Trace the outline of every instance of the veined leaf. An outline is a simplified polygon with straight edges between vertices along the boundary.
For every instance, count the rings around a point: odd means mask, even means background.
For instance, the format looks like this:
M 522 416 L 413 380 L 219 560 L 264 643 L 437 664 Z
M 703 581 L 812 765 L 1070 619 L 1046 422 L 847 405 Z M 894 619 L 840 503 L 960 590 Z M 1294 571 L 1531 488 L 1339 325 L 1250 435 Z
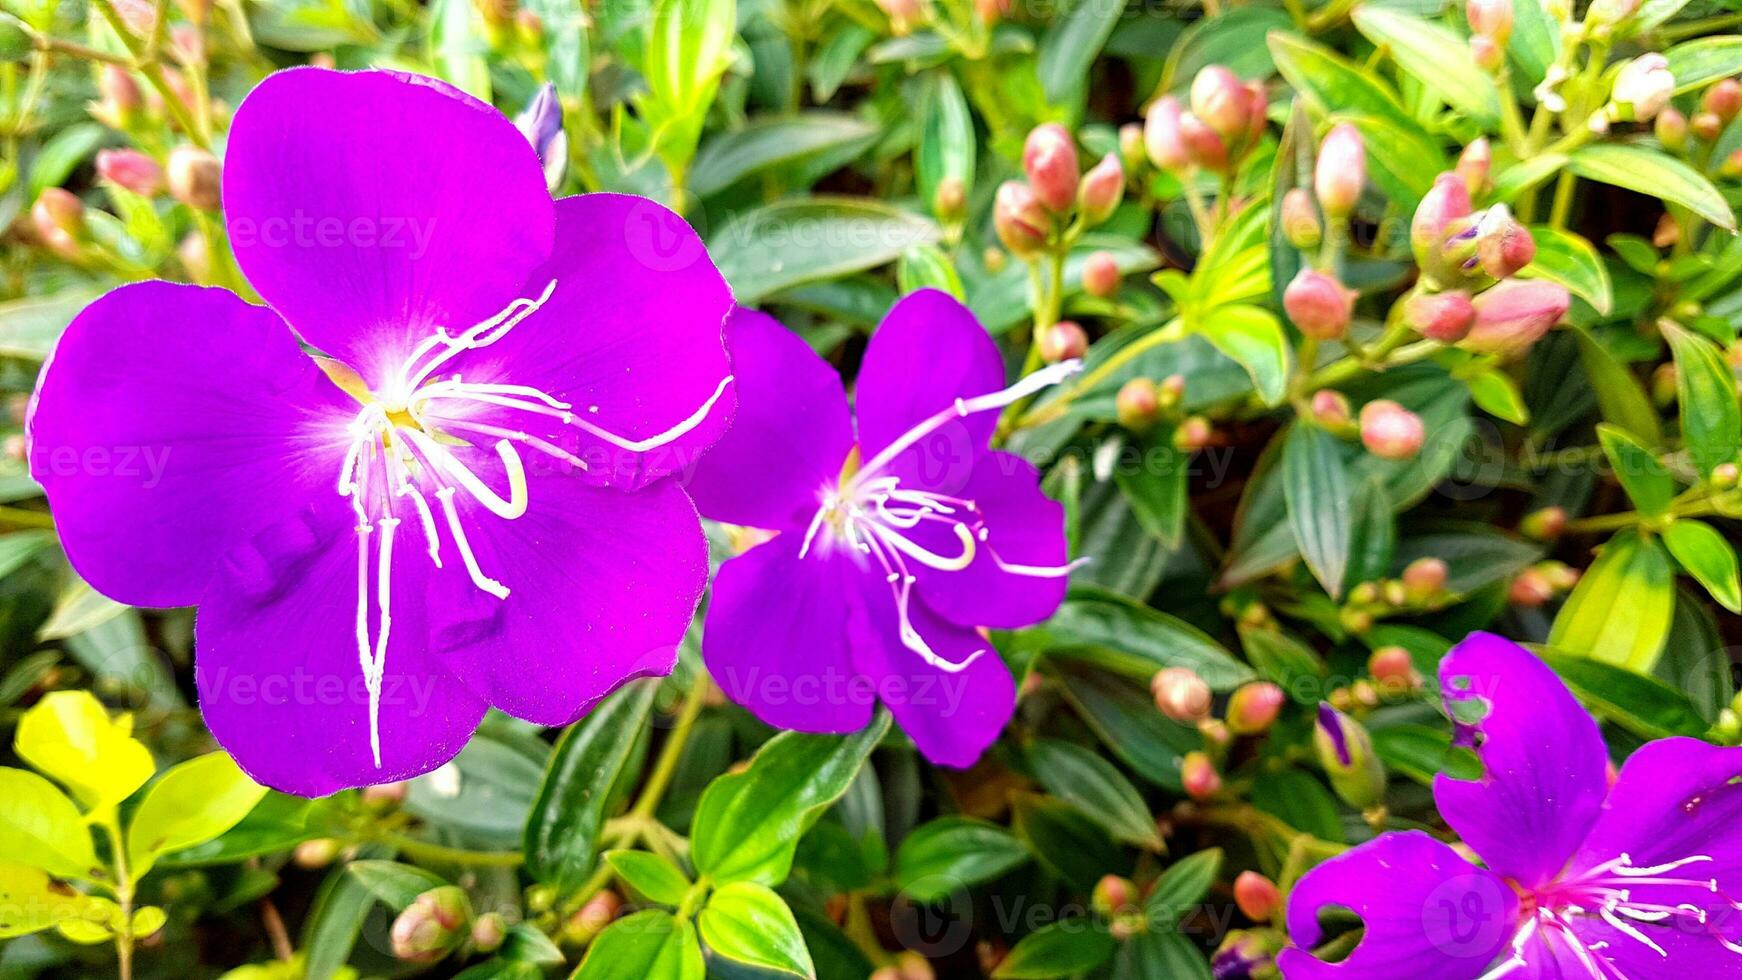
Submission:
M 1290 527 L 1310 570 L 1333 599 L 1341 595 L 1350 553 L 1353 519 L 1353 490 L 1337 441 L 1320 427 L 1297 421 L 1283 438 L 1282 477 Z
M 1660 542 L 1635 530 L 1619 533 L 1605 546 L 1557 614 L 1547 643 L 1556 649 L 1621 666 L 1643 675 L 1653 669 L 1669 629 L 1675 602 L 1674 575 L 1669 556 Z
M 1590 304 L 1600 314 L 1607 315 L 1612 307 L 1612 287 L 1606 267 L 1589 241 L 1574 233 L 1545 225 L 1531 226 L 1530 232 L 1537 246 L 1536 258 L 1518 274 L 1524 277 L 1544 279 L 1558 283 Z
M 1742 586 L 1738 580 L 1738 559 L 1733 546 L 1714 527 L 1699 521 L 1683 519 L 1670 524 L 1664 531 L 1664 541 L 1672 556 L 1691 575 L 1723 606 L 1733 612 L 1742 612 Z
M 1368 4 L 1357 7 L 1352 16 L 1356 26 L 1374 44 L 1388 47 L 1398 65 L 1450 105 L 1468 115 L 1487 129 L 1498 124 L 1499 112 L 1497 89 L 1491 77 L 1481 70 L 1470 57 L 1467 41 L 1441 25 L 1389 8 Z
M 1671 346 L 1676 368 L 1677 391 L 1683 438 L 1691 456 L 1702 473 L 1709 473 L 1716 466 L 1736 459 L 1742 442 L 1742 406 L 1739 402 L 1734 374 L 1722 353 L 1712 341 L 1664 320 L 1659 326 Z
M 1585 145 L 1569 155 L 1567 166 L 1575 175 L 1681 204 L 1719 227 L 1733 231 L 1737 228 L 1734 214 L 1720 192 L 1702 175 L 1681 161 L 1642 145 L 1605 142 Z

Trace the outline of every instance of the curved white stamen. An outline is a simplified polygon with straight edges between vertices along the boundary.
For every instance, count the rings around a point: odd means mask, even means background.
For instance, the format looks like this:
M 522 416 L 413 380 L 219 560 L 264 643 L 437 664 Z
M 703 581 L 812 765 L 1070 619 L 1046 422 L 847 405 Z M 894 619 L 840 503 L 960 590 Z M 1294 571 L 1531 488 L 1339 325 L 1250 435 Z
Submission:
M 1631 938 L 1653 950 L 1663 957 L 1667 957 L 1667 952 L 1658 944 L 1648 937 L 1636 927 L 1615 914 L 1614 908 L 1606 906 L 1598 911 L 1602 919 L 1614 928 Z
M 553 279 L 546 286 L 537 300 L 518 298 L 500 313 L 470 328 L 458 336 L 450 338 L 441 330 L 417 346 L 402 370 L 401 374 L 407 376 L 406 393 L 415 392 L 429 376 L 455 356 L 464 351 L 489 346 L 505 335 L 516 325 L 538 310 L 553 294 L 557 282 Z M 422 357 L 437 347 L 446 347 L 441 352 L 413 372 L 413 368 Z
M 866 527 L 884 543 L 927 567 L 943 571 L 960 571 L 972 564 L 976 551 L 976 543 L 973 535 L 964 524 L 954 524 L 954 530 L 962 548 L 961 554 L 951 557 L 937 554 L 914 543 L 896 531 L 872 522 L 866 522 Z
M 482 482 L 474 473 L 449 450 L 421 432 L 401 430 L 426 458 L 460 483 L 475 500 L 499 517 L 512 521 L 525 514 L 528 504 L 527 484 L 523 464 L 511 442 L 505 439 L 497 442 L 494 447 L 504 466 L 510 492 L 508 497 L 504 498 Z
M 641 452 L 668 444 L 686 434 L 702 423 L 723 394 L 727 386 L 733 382 L 735 376 L 727 375 L 719 383 L 711 396 L 690 416 L 665 431 L 641 440 L 629 440 L 577 417 L 571 418 L 570 423 L 604 441 L 629 451 Z
M 442 420 L 443 428 L 471 431 L 504 439 L 520 442 L 560 461 L 584 471 L 589 469 L 589 465 L 583 460 L 558 446 L 524 431 L 512 430 L 490 424 L 456 420 Z
M 925 419 L 888 445 L 860 470 L 859 477 L 867 477 L 876 474 L 901 453 L 951 421 L 984 411 L 1001 409 L 1032 394 L 1058 383 L 1082 370 L 1081 360 L 1071 359 L 1044 368 L 1025 377 L 1012 386 L 992 393 L 965 399 L 956 399 L 952 406 Z
M 380 531 L 376 587 L 379 622 L 373 657 L 365 672 L 365 683 L 369 698 L 369 717 L 371 749 L 376 768 L 381 766 L 379 713 L 391 623 L 391 556 L 395 530 L 400 522 L 397 518 L 384 518 L 376 523 Z
M 455 490 L 451 487 L 443 487 L 435 492 L 445 515 L 450 532 L 471 579 L 476 587 L 501 599 L 506 599 L 510 593 L 509 589 L 498 581 L 484 574 L 477 562 L 453 501 Z

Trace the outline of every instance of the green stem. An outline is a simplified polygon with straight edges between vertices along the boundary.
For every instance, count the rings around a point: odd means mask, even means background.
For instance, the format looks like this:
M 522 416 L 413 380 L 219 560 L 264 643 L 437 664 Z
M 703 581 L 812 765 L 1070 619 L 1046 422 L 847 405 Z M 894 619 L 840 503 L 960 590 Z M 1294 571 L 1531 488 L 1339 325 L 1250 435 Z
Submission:
M 56 525 L 51 515 L 46 512 L 8 506 L 0 506 L 0 524 L 10 525 L 16 527 L 53 529 Z
M 524 854 L 518 851 L 475 851 L 435 844 L 392 831 L 373 834 L 372 838 L 422 862 L 480 867 L 517 867 L 524 863 Z
M 209 137 L 188 114 L 187 108 L 169 84 L 161 68 L 156 61 L 148 57 L 144 46 L 132 33 L 110 0 L 92 0 L 137 63 L 137 69 L 160 94 L 166 109 L 189 139 L 202 149 L 210 149 Z
M 129 869 L 126 844 L 122 836 L 117 816 L 111 807 L 99 821 L 110 841 L 116 878 L 115 891 L 120 914 L 115 936 L 120 980 L 132 980 L 134 940 L 132 925 L 135 891 L 135 884 Z
M 663 797 L 675 773 L 685 747 L 706 701 L 705 693 L 710 682 L 705 674 L 698 674 L 698 679 L 686 696 L 675 726 L 662 748 L 661 752 L 636 804 L 629 814 L 631 818 L 651 819 Z

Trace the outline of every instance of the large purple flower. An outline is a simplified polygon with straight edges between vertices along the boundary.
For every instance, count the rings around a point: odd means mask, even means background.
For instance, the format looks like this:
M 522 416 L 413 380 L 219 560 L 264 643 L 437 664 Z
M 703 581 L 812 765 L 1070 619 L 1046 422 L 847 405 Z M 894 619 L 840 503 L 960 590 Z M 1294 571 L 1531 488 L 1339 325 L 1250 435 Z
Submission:
M 855 393 L 857 432 L 838 375 L 798 337 L 762 314 L 740 310 L 727 325 L 737 381 L 738 414 L 733 428 L 698 465 L 689 487 L 704 516 L 778 533 L 724 565 L 716 576 L 703 636 L 703 659 L 728 695 L 772 726 L 816 732 L 849 732 L 865 725 L 878 698 L 885 702 L 925 756 L 941 764 L 965 768 L 994 740 L 1012 713 L 1015 695 L 1011 674 L 976 627 L 1021 627 L 1049 617 L 1063 598 L 1068 570 L 1062 508 L 1040 492 L 1036 470 L 1020 457 L 989 449 L 998 409 L 1076 369 L 1073 363 L 1046 369 L 1007 389 L 999 350 L 969 311 L 945 293 L 927 289 L 905 297 L 888 314 L 865 351 Z
M 45 487 L 71 564 L 101 593 L 140 606 L 198 605 L 195 677 L 210 730 L 255 779 L 308 795 L 421 774 L 455 755 L 489 705 L 540 724 L 567 724 L 629 677 L 668 671 L 704 584 L 707 558 L 696 512 L 675 478 L 729 423 L 731 393 L 722 333 L 731 295 L 691 229 L 645 199 L 601 194 L 551 201 L 533 147 L 502 114 L 440 82 L 401 73 L 291 69 L 264 80 L 238 108 L 228 142 L 224 187 L 227 227 L 243 272 L 270 307 L 253 306 L 225 291 L 155 282 L 120 287 L 92 304 L 70 326 L 43 373 L 29 422 L 33 472 Z
M 1438 810 L 1487 867 L 1480 869 L 1437 840 L 1421 832 L 1390 833 L 1318 866 L 1300 880 L 1289 899 L 1288 926 L 1294 942 L 1309 948 L 1322 937 L 1318 914 L 1327 906 L 1347 906 L 1364 920 L 1365 932 L 1347 960 L 1327 964 L 1301 948 L 1285 949 L 1277 961 L 1286 980 L 1470 980 L 1474 978 L 1634 980 L 1678 976 L 1707 980 L 1742 977 L 1742 832 L 1742 751 L 1682 737 L 1655 741 L 1634 752 L 1610 787 L 1606 749 L 1596 724 L 1546 665 L 1526 650 L 1495 635 L 1475 633 L 1451 651 L 1440 668 L 1445 700 L 1463 746 L 1474 750 L 1485 772 L 1477 781 L 1439 775 L 1434 788 Z

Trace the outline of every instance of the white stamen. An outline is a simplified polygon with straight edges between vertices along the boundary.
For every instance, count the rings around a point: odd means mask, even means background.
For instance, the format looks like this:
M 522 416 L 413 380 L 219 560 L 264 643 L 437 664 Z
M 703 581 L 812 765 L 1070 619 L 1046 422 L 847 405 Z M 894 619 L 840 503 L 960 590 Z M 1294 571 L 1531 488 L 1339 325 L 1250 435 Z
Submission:
M 449 529 L 472 581 L 476 587 L 501 599 L 506 599 L 511 592 L 507 587 L 483 573 L 471 548 L 453 501 L 455 490 L 451 487 L 444 487 L 436 491 L 436 495 L 443 509 Z
M 369 697 L 369 716 L 371 748 L 375 766 L 379 768 L 381 763 L 379 719 L 381 695 L 391 623 L 391 556 L 395 530 L 400 522 L 397 518 L 384 518 L 376 523 L 380 530 L 377 576 L 377 599 L 379 622 L 373 657 L 365 672 L 365 682 Z

